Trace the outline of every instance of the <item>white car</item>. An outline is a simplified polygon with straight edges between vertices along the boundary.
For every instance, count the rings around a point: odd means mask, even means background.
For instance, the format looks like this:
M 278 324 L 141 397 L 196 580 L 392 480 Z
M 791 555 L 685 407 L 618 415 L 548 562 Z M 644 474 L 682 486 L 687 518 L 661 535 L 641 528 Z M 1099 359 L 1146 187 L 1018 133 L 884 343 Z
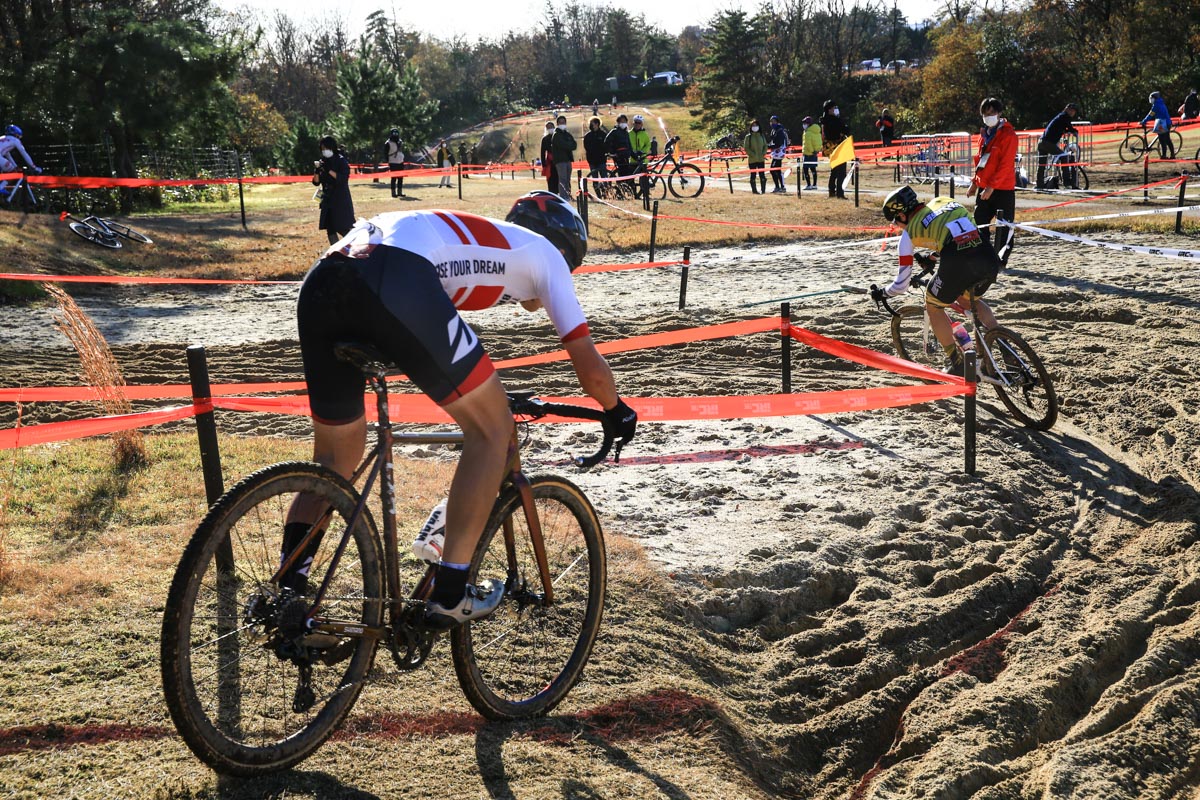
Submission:
M 886 63 L 885 71 L 893 71 L 908 66 L 907 61 L 900 59 Z
M 877 71 L 882 68 L 880 59 L 875 58 L 861 61 L 859 66 L 860 70 L 869 71 Z

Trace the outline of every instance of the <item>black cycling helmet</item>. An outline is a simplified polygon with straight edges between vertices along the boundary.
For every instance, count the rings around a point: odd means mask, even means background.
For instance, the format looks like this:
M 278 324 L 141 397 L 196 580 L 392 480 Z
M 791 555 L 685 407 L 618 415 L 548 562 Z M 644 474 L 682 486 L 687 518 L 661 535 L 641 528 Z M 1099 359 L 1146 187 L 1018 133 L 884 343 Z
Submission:
M 536 190 L 517 199 L 505 219 L 509 222 L 526 228 L 545 237 L 564 254 L 569 267 L 572 271 L 582 264 L 587 251 L 587 231 L 582 219 L 573 206 L 558 195 L 545 190 Z
M 906 185 L 892 191 L 885 199 L 882 210 L 883 216 L 890 222 L 894 222 L 898 214 L 903 213 L 907 219 L 913 210 L 920 206 L 921 202 L 913 189 Z

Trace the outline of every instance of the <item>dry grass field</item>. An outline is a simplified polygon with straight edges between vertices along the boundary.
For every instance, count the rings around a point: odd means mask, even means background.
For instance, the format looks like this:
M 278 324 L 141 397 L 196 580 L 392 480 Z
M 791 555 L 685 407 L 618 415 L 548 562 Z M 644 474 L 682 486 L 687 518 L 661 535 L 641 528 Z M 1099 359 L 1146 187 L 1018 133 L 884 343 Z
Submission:
M 1064 405 L 1061 424 L 1045 435 L 1014 426 L 990 395 L 982 402 L 979 477 L 962 475 L 960 404 L 839 415 L 643 425 L 626 462 L 576 477 L 598 507 L 609 548 L 609 593 L 602 635 L 582 682 L 547 720 L 486 724 L 464 700 L 444 645 L 420 672 L 398 673 L 385 652 L 343 731 L 296 770 L 253 782 L 220 778 L 191 756 L 167 718 L 158 672 L 159 626 L 172 571 L 206 504 L 191 423 L 148 433 L 144 463 L 120 470 L 106 438 L 0 452 L 0 797 L 31 798 L 521 798 L 525 800 L 796 798 L 1168 798 L 1193 796 L 1200 779 L 1200 660 L 1194 628 L 1200 629 L 1198 406 L 1185 355 L 1197 347 L 1193 269 L 1150 256 L 1098 251 L 1023 235 L 1005 277 L 989 296 L 1050 363 Z M 691 245 L 700 287 L 687 310 L 674 309 L 675 273 L 664 269 L 577 277 L 577 288 L 602 340 L 748 318 L 743 303 L 811 287 L 887 278 L 895 256 L 877 243 L 819 251 L 816 247 L 881 237 L 880 198 L 892 187 L 890 166 L 863 168 L 860 206 L 811 193 L 758 197 L 718 176 L 697 200 L 659 203 L 658 258 L 673 259 Z M 325 247 L 310 186 L 252 186 L 243 231 L 236 201 L 136 216 L 156 244 L 110 251 L 88 245 L 51 217 L 0 213 L 0 240 L 10 272 L 298 280 Z M 778 392 L 778 339 L 716 341 L 613 356 L 614 371 L 630 397 Z M 69 346 L 25 346 L 51 301 L 18 297 L 27 284 L 0 283 L 0 386 L 77 384 L 79 363 Z M 355 182 L 352 191 L 360 217 L 396 209 L 449 208 L 502 217 L 516 195 L 544 184 L 527 169 L 462 181 L 462 198 L 431 180 L 406 181 L 406 200 L 391 199 L 386 183 Z M 308 457 L 304 419 L 267 417 L 244 423 L 220 416 L 226 484 L 275 461 Z M 67 287 L 90 307 L 143 302 L 147 316 L 183 319 L 199 299 L 239 309 L 239 331 L 291 302 L 248 289 L 180 290 L 161 303 L 156 290 Z M 211 352 L 215 381 L 297 379 L 294 332 L 267 321 L 263 340 L 218 342 Z M 796 308 L 797 323 L 855 344 L 885 349 L 886 323 L 860 295 L 832 295 Z M 646 260 L 650 226 L 640 207 L 590 204 L 591 263 Z M 400 531 L 414 531 L 446 486 L 453 460 L 401 453 Z M 129 383 L 181 383 L 184 333 L 112 347 Z M 1193 213 L 1178 237 L 1170 214 L 1074 225 L 1120 242 L 1186 248 L 1200 232 Z M 869 372 L 799 348 L 794 356 L 797 390 L 847 389 L 887 382 Z M 1139 194 L 1050 209 L 1065 196 L 1021 194 L 1026 220 L 1173 206 L 1168 192 L 1141 206 Z M 481 323 L 502 358 L 547 350 L 546 329 L 499 310 Z M 91 404 L 2 404 L 0 425 L 99 415 Z M 588 439 L 582 433 L 537 430 L 536 460 L 552 473 Z M 513 371 L 512 379 L 551 392 L 578 393 L 567 365 Z M 1094 169 L 1092 188 L 1139 186 L 1141 167 Z M 687 109 L 666 104 L 646 109 L 686 137 Z

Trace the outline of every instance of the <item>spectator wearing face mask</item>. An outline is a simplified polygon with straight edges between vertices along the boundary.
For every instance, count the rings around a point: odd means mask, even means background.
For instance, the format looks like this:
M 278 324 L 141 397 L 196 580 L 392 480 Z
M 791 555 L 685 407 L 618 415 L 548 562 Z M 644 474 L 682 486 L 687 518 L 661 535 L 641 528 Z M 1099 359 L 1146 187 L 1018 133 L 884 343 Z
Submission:
M 556 126 L 552 120 L 545 123 L 544 133 L 540 145 L 540 156 L 543 176 L 547 182 L 547 190 L 557 194 L 558 177 L 554 165 L 551 147 L 552 139 Z
M 967 196 L 977 195 L 974 213 L 974 221 L 985 243 L 991 245 L 993 240 L 989 224 L 999 215 L 1012 222 L 1015 215 L 1015 165 L 1017 150 L 1017 137 L 1012 125 L 1002 116 L 1004 105 L 997 97 L 987 97 L 979 106 L 984 128 L 981 129 L 979 150 L 975 158 L 975 171 Z M 1012 234 L 1011 229 L 1000 226 L 995 231 L 995 251 L 1003 263 L 1007 261 L 1009 239 Z
M 319 230 L 325 230 L 330 244 L 336 243 L 348 233 L 354 224 L 355 218 L 353 204 L 348 181 L 350 170 L 349 162 L 344 153 L 338 146 L 335 137 L 326 135 L 319 140 L 321 159 L 313 163 L 316 169 L 311 182 L 321 188 Z
M 744 138 L 743 145 L 748 161 L 748 167 L 751 171 L 750 176 L 750 183 L 753 194 L 765 194 L 766 179 L 765 164 L 768 143 L 765 135 L 761 132 L 759 122 L 756 118 L 750 121 L 749 132 Z
M 567 120 L 564 115 L 559 115 L 556 121 L 556 127 L 551 134 L 550 148 L 558 180 L 557 193 L 564 199 L 569 201 L 571 197 L 571 190 L 570 179 L 577 143 L 572 134 L 568 131 Z
M 618 177 L 625 177 L 632 174 L 632 167 L 630 160 L 632 153 L 627 116 L 623 113 L 618 115 L 615 127 L 608 132 L 605 140 L 608 153 L 612 156 Z
M 802 121 L 803 135 L 802 139 L 804 190 L 817 190 L 817 167 L 818 157 L 822 148 L 821 130 L 814 122 L 811 116 L 805 116 Z
M 404 160 L 403 143 L 398 129 L 392 128 L 388 139 L 384 144 L 384 149 L 391 178 L 391 194 L 393 198 L 403 197 L 403 178 L 400 173 L 404 168 Z
M 786 193 L 782 170 L 782 164 L 790 143 L 788 133 L 779 121 L 778 117 L 773 115 L 770 120 L 771 135 L 769 142 L 772 160 L 770 169 L 773 185 L 773 193 Z
M 828 156 L 850 134 L 847 127 L 840 117 L 840 110 L 836 102 L 831 99 L 826 101 L 823 106 L 824 113 L 820 119 L 820 123 L 824 153 Z M 828 184 L 829 198 L 846 198 L 843 186 L 847 170 L 847 164 L 843 163 L 831 168 Z

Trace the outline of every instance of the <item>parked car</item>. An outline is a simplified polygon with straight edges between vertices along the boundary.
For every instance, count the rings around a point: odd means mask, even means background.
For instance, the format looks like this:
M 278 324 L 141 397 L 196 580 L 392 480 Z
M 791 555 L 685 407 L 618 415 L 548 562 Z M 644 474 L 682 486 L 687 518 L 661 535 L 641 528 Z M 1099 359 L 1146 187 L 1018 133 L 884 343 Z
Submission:
M 859 67 L 860 70 L 869 71 L 879 71 L 882 67 L 881 60 L 877 58 L 867 59 L 860 62 Z
M 665 71 L 656 73 L 650 78 L 640 84 L 644 87 L 655 85 L 663 85 L 670 86 L 683 84 L 683 77 L 676 71 Z
M 898 59 L 893 61 L 889 61 L 884 68 L 887 71 L 896 71 L 907 66 L 907 61 L 902 59 Z

